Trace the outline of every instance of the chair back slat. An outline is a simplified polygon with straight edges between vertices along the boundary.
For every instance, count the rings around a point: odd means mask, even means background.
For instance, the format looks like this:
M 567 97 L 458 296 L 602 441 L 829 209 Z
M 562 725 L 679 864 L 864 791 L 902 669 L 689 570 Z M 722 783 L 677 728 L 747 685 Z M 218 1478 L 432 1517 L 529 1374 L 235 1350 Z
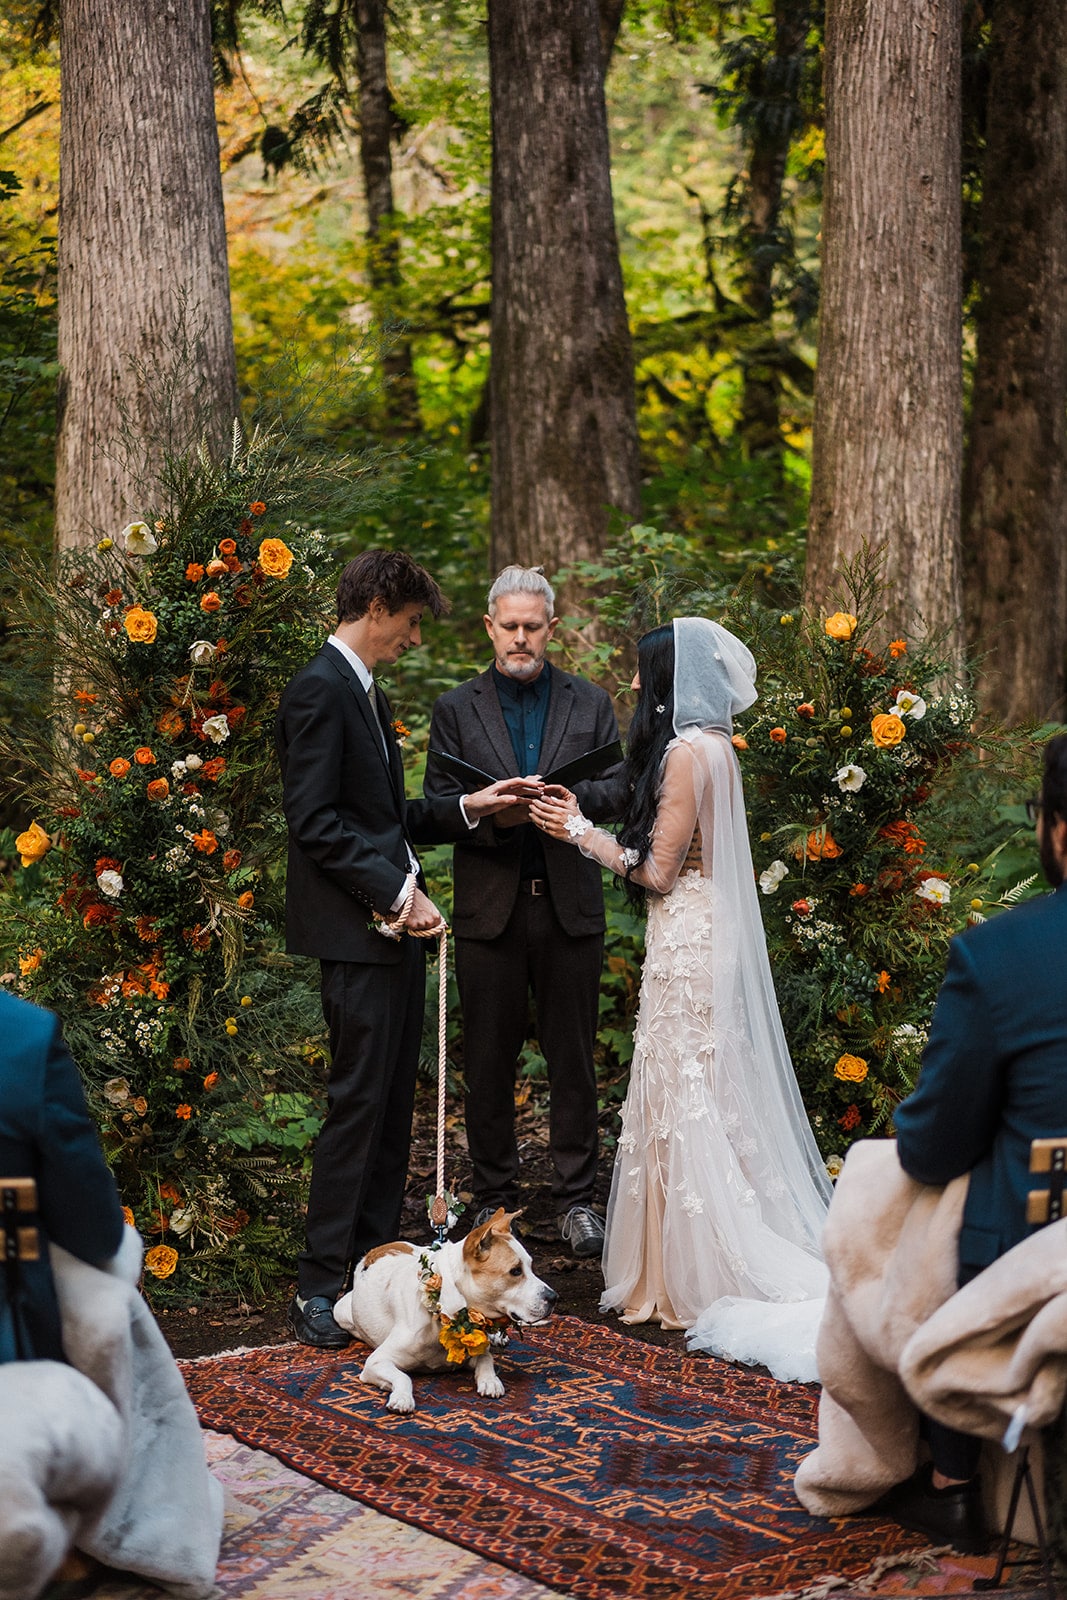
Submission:
M 41 1259 L 41 1247 L 39 1230 L 36 1223 L 37 1203 L 37 1190 L 34 1178 L 0 1178 L 0 1259 L 8 1263 L 37 1261 Z
M 1064 1215 L 1065 1197 L 1064 1191 L 1067 1184 L 1067 1134 L 1058 1136 L 1038 1138 L 1031 1141 L 1029 1170 L 1032 1174 L 1048 1176 L 1048 1186 L 1029 1190 L 1027 1200 L 1026 1221 L 1032 1225 L 1042 1225 L 1059 1220 Z

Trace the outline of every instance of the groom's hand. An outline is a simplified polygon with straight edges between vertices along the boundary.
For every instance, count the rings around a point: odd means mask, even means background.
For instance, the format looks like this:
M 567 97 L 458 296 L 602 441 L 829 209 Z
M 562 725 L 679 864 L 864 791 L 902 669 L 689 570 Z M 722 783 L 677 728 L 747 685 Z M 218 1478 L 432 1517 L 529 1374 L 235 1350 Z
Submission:
M 496 815 L 498 825 L 511 825 L 512 813 L 516 813 L 516 822 L 529 819 L 517 814 L 527 810 L 528 803 L 540 793 L 542 786 L 538 778 L 515 777 L 499 780 L 491 785 L 466 796 L 464 802 L 467 815 L 472 821 L 490 815 Z
M 405 925 L 408 931 L 414 934 L 435 932 L 445 926 L 445 919 L 433 903 L 421 890 L 416 887 L 411 910 Z

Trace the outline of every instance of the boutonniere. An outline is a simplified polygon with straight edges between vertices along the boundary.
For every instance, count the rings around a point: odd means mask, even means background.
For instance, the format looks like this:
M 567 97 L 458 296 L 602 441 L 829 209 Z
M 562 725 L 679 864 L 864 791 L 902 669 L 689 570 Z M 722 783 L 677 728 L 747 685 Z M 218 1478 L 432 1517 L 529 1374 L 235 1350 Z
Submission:
M 399 719 L 394 719 L 392 726 L 397 745 L 402 750 L 405 743 L 410 734 L 410 729 Z

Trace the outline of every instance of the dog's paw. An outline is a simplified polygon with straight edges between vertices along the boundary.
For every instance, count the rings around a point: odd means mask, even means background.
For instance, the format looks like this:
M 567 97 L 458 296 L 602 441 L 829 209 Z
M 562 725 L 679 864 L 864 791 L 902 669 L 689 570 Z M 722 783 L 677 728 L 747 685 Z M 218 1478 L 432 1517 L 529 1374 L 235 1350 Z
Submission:
M 476 1384 L 478 1395 L 487 1398 L 501 1398 L 505 1393 L 505 1386 L 495 1372 L 483 1377 L 478 1377 Z
M 390 1393 L 387 1403 L 387 1409 L 399 1414 L 408 1414 L 414 1411 L 415 1405 L 413 1392 L 410 1387 L 406 1390 L 395 1389 Z

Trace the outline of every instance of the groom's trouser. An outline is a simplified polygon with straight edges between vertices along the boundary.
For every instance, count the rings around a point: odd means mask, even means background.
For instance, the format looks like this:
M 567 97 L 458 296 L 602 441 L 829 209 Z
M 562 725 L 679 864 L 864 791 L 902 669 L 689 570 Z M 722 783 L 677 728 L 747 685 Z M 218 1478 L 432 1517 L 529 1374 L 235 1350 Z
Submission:
M 463 1018 L 463 1047 L 466 1084 L 465 1119 L 476 1205 L 501 1204 L 511 1210 L 518 1204 L 520 1163 L 515 1128 L 515 1081 L 518 1058 L 527 1036 L 530 992 L 536 1005 L 536 1035 L 547 1066 L 549 1086 L 549 1145 L 553 1168 L 552 1192 L 557 1212 L 593 1199 L 598 1157 L 598 1124 L 594 1050 L 603 949 L 603 934 L 571 936 L 560 925 L 547 894 L 535 894 L 522 889 L 503 933 L 493 940 L 455 939 L 456 972 Z
M 353 1266 L 369 1249 L 398 1238 L 408 1165 L 416 1073 L 423 1023 L 425 984 L 425 950 L 422 942 L 405 936 L 398 964 L 321 961 L 321 993 L 332 1058 L 328 1087 L 328 1113 L 315 1147 L 306 1226 L 306 1247 L 298 1262 L 298 1295 L 336 1297 L 348 1287 Z

